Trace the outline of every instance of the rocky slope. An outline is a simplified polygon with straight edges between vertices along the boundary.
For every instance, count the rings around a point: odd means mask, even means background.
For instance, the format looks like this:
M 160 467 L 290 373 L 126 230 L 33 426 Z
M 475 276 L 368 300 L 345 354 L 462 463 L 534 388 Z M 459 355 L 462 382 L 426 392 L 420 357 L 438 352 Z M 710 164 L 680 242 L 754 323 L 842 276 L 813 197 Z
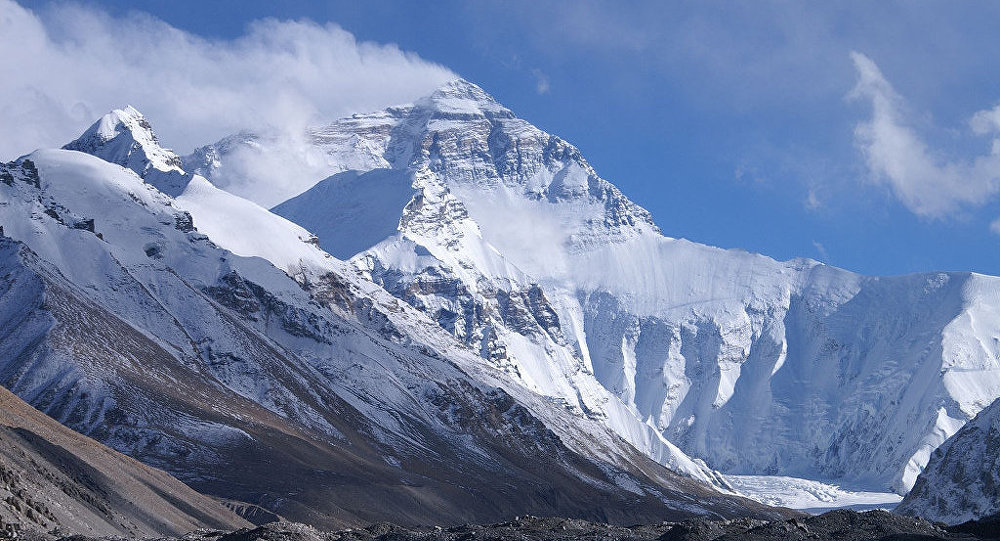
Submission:
M 307 144 L 293 153 L 276 135 L 243 133 L 184 158 L 184 168 L 206 175 L 219 186 L 268 206 L 284 199 L 273 210 L 318 236 L 319 245 L 430 318 L 493 367 L 506 373 L 526 390 L 550 398 L 576 414 L 600 422 L 652 458 L 710 482 L 710 470 L 682 465 L 668 449 L 670 444 L 726 473 L 787 475 L 833 481 L 862 489 L 908 491 L 933 450 L 1000 394 L 1000 279 L 966 273 L 936 273 L 895 277 L 864 277 L 807 260 L 781 262 L 745 252 L 722 250 L 663 236 L 649 214 L 595 172 L 574 146 L 521 120 L 472 83 L 457 80 L 414 104 L 346 118 L 306 133 Z M 296 167 L 293 179 L 273 166 L 279 153 L 288 162 L 308 163 L 311 178 Z
M 904 514 L 918 516 L 951 524 L 955 524 L 1000 513 L 1000 400 L 982 411 L 933 453 L 926 468 L 917 479 L 913 489 L 895 510 Z
M 217 541 L 454 541 L 481 539 L 499 539 L 515 541 L 566 541 L 571 540 L 606 541 L 714 541 L 814 540 L 823 541 L 866 540 L 921 541 L 952 539 L 974 540 L 980 538 L 938 528 L 927 521 L 907 518 L 881 511 L 863 513 L 836 511 L 821 516 L 770 522 L 748 519 L 721 521 L 699 519 L 676 523 L 667 522 L 625 527 L 561 518 L 518 517 L 507 522 L 484 525 L 465 525 L 447 528 L 409 529 L 382 523 L 363 528 L 334 532 L 323 532 L 299 524 L 279 523 L 233 532 L 195 532 L 184 538 Z
M 197 528 L 234 529 L 250 525 L 220 503 L 200 494 L 163 472 L 143 465 L 67 428 L 28 405 L 5 389 L 0 388 L 0 537 L 48 534 L 139 537 L 179 535 Z
M 0 242 L 0 383 L 63 423 L 144 462 L 165 469 L 202 492 L 258 506 L 287 518 L 328 527 L 391 520 L 404 524 L 488 521 L 530 512 L 629 522 L 691 516 L 778 516 L 785 514 L 732 495 L 723 495 L 644 456 L 598 421 L 571 412 L 561 403 L 527 391 L 503 372 L 483 365 L 479 357 L 433 321 L 317 247 L 307 231 L 180 168 L 170 152 L 159 147 L 148 124 L 134 109 L 123 109 L 104 118 L 68 147 L 83 150 L 42 150 L 0 167 L 0 222 L 6 236 Z M 663 451 L 696 472 L 707 471 L 664 442 Z

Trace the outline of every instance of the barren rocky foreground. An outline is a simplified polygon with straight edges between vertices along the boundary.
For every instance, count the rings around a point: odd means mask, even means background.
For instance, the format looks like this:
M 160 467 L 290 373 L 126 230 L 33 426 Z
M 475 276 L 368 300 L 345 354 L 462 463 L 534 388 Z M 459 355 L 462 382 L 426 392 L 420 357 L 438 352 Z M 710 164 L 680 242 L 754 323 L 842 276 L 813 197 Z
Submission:
M 149 467 L 67 428 L 28 405 L 0 386 L 0 538 L 58 537 L 61 531 L 138 538 L 180 533 L 208 525 L 227 530 L 250 524 L 215 500 L 198 493 L 164 472 Z
M 839 509 L 819 516 L 770 522 L 751 519 L 720 521 L 702 519 L 673 523 L 622 527 L 571 519 L 554 518 L 520 517 L 508 522 L 486 525 L 466 525 L 448 528 L 434 527 L 409 529 L 383 523 L 364 528 L 325 532 L 298 523 L 276 522 L 253 528 L 227 532 L 212 530 L 198 530 L 176 539 L 187 541 L 509 541 L 558 541 L 567 540 L 620 541 L 743 541 L 786 540 L 873 540 L 994 539 L 999 531 L 995 522 L 987 521 L 946 528 L 924 520 L 901 516 L 884 511 L 857 512 Z M 68 538 L 80 541 L 88 538 L 78 537 Z

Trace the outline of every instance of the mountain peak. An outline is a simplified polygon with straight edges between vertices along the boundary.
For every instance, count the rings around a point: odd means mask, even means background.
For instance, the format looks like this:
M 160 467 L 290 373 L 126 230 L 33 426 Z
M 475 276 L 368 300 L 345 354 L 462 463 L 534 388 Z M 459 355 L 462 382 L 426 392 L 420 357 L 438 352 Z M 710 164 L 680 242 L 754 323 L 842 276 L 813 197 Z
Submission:
M 152 129 L 145 117 L 137 109 L 130 105 L 126 105 L 123 109 L 115 109 L 105 115 L 95 123 L 97 130 L 97 135 L 106 141 L 110 140 L 119 135 L 123 128 L 134 130 L 138 129 L 143 131 L 151 138 L 155 140 L 156 136 L 153 134 Z
M 483 88 L 476 84 L 462 78 L 458 78 L 448 82 L 437 88 L 431 95 L 435 96 L 439 95 L 444 96 L 462 96 L 473 99 L 477 101 L 491 102 L 496 103 L 496 99 L 487 93 Z
M 133 170 L 143 178 L 152 170 L 182 173 L 180 158 L 172 151 L 161 146 L 151 126 L 142 113 L 130 105 L 126 105 L 123 109 L 115 109 L 105 115 L 92 125 L 78 138 L 63 147 L 64 149 L 85 152 Z
M 181 158 L 171 150 L 162 147 L 150 124 L 139 110 L 127 104 L 123 109 L 115 109 L 106 114 L 91 126 L 77 139 L 64 146 L 64 149 L 84 152 L 132 170 L 149 183 L 168 195 L 175 197 L 181 193 L 186 185 L 189 177 L 182 168 Z
M 477 85 L 466 80 L 459 78 L 444 84 L 429 95 L 417 102 L 418 106 L 429 108 L 435 112 L 437 116 L 464 118 L 481 116 L 513 118 L 514 113 L 502 105 L 493 97 Z

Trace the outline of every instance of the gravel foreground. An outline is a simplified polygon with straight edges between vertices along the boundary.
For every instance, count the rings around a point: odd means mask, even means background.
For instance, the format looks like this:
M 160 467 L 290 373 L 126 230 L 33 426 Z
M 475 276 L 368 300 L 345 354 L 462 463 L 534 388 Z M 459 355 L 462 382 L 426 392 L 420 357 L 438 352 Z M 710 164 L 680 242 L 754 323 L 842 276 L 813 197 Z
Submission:
M 838 510 L 816 516 L 772 522 L 750 519 L 742 519 L 725 521 L 702 519 L 681 522 L 623 527 L 572 519 L 528 517 L 519 517 L 512 521 L 487 525 L 465 525 L 453 527 L 405 528 L 389 524 L 375 524 L 367 527 L 330 532 L 323 532 L 306 525 L 287 522 L 276 522 L 253 528 L 229 532 L 210 530 L 199 530 L 178 538 L 164 538 L 160 541 L 475 541 L 556 541 L 567 540 L 620 541 L 714 541 L 801 540 L 871 540 L 898 541 L 946 539 L 996 539 L 1000 528 L 1000 522 L 989 520 L 950 527 L 883 511 L 856 512 L 847 510 Z M 74 536 L 61 539 L 76 541 L 86 541 L 93 538 Z M 119 541 L 123 538 L 100 538 Z

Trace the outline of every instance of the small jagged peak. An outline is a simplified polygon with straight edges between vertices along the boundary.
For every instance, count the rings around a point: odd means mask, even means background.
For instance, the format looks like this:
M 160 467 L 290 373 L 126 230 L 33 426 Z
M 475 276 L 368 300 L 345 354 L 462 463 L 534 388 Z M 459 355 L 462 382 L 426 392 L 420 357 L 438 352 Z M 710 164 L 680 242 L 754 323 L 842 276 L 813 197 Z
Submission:
M 124 108 L 112 110 L 87 129 L 79 138 L 64 146 L 64 149 L 81 151 L 130 169 L 145 178 L 152 169 L 167 173 L 183 173 L 180 158 L 172 151 L 161 146 L 150 124 L 138 110 L 127 104 Z
M 483 116 L 513 118 L 514 114 L 476 84 L 460 78 L 444 84 L 422 100 L 417 101 L 417 106 L 428 107 L 438 114 L 449 117 L 479 117 Z
M 120 135 L 126 129 L 133 132 L 142 131 L 149 138 L 155 141 L 156 137 L 150 125 L 143 115 L 131 105 L 127 105 L 121 109 L 115 109 L 105 115 L 94 124 L 92 128 L 96 128 L 95 135 L 103 141 L 109 141 Z
M 458 78 L 448 82 L 437 88 L 431 95 L 432 97 L 437 96 L 446 96 L 457 97 L 482 102 L 489 102 L 496 103 L 496 100 L 478 85 L 462 78 Z

